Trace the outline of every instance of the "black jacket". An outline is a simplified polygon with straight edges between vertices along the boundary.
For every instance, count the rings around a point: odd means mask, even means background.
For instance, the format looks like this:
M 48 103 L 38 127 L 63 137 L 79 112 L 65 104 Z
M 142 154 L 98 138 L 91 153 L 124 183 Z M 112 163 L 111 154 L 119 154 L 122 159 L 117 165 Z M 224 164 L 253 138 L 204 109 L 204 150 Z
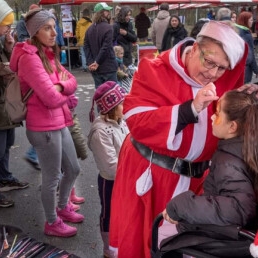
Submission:
M 86 33 L 86 36 L 84 40 L 84 48 L 86 55 L 87 64 L 88 66 L 96 61 L 99 65 L 97 72 L 102 74 L 106 73 L 115 72 L 117 71 L 117 64 L 115 54 L 113 48 L 113 30 L 111 25 L 106 22 L 102 22 L 97 24 L 95 23 L 90 26 Z
M 213 156 L 209 174 L 205 180 L 204 185 L 204 193 L 200 196 L 195 195 L 192 191 L 187 191 L 173 198 L 167 205 L 167 211 L 169 215 L 173 220 L 194 224 L 213 224 L 222 226 L 227 225 L 237 225 L 244 226 L 254 218 L 256 214 L 256 199 L 254 189 L 254 174 L 249 171 L 243 159 L 242 152 L 242 146 L 243 140 L 237 137 L 225 140 L 220 140 L 218 146 L 217 150 Z
M 148 27 L 149 29 L 151 25 L 149 17 L 144 13 L 139 13 L 135 18 L 135 26 L 137 30 L 137 37 L 139 38 L 143 38 L 148 37 Z
M 181 25 L 176 28 L 172 28 L 172 27 L 167 28 L 165 32 L 163 37 L 161 50 L 164 51 L 170 49 L 174 46 L 180 41 L 187 37 L 187 32 L 183 25 Z
M 123 23 L 115 22 L 113 26 L 114 33 L 113 36 L 113 41 L 114 45 L 119 45 L 123 47 L 124 49 L 124 55 L 123 59 L 124 65 L 128 66 L 132 64 L 132 43 L 134 43 L 137 41 L 137 37 L 134 31 L 133 32 L 133 27 L 131 22 L 126 23 L 126 22 Z M 127 34 L 125 36 L 120 34 L 120 28 L 126 30 L 127 32 Z

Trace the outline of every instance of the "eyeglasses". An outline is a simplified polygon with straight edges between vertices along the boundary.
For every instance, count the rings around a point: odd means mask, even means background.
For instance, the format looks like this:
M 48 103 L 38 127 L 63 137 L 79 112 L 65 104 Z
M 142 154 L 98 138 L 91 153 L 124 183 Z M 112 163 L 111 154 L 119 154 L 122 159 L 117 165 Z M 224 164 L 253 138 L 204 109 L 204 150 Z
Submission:
M 11 25 L 4 25 L 6 26 L 8 31 L 12 30 L 11 29 Z
M 216 68 L 216 67 L 218 68 L 218 72 L 221 73 L 225 72 L 226 70 L 230 70 L 230 68 L 228 67 L 226 67 L 218 65 L 214 62 L 206 58 L 205 59 L 205 54 L 203 50 L 199 47 L 200 51 L 200 57 L 202 61 L 203 66 L 208 69 L 210 70 Z

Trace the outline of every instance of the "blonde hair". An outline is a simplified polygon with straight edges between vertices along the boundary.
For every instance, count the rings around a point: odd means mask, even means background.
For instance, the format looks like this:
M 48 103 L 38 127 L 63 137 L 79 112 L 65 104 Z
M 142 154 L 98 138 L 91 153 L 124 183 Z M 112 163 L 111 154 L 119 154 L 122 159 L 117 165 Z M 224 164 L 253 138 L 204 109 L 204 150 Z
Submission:
M 124 51 L 124 48 L 121 46 L 116 46 L 112 47 L 114 48 L 114 50 L 116 56 L 122 51 Z

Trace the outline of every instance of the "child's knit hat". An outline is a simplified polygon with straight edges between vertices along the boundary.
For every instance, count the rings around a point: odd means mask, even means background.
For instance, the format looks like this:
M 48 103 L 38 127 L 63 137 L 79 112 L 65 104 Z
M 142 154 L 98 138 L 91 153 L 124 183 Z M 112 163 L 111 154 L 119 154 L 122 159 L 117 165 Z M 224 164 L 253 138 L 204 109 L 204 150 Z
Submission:
M 94 116 L 94 101 L 96 102 L 98 109 L 99 110 L 101 114 L 106 114 L 111 110 L 118 105 L 123 101 L 125 96 L 125 92 L 124 89 L 119 86 L 120 85 L 113 81 L 107 81 L 99 86 L 95 92 L 94 97 L 93 95 L 92 107 L 90 113 L 90 121 L 93 122 L 95 117 Z
M 6 1 L 2 0 L 1 2 L 0 0 L 0 25 L 4 26 L 7 25 L 11 25 L 14 21 L 14 14 L 12 8 L 8 5 Z

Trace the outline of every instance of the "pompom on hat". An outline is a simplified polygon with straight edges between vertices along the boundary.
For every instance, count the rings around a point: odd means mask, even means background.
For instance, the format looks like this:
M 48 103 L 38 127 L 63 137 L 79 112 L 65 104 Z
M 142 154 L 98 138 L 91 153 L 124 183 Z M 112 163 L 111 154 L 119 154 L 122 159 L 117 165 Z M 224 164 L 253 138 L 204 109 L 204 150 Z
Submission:
M 39 29 L 45 25 L 48 20 L 52 18 L 52 19 L 56 20 L 56 18 L 54 14 L 49 11 L 45 9 L 41 9 L 37 8 L 29 11 L 25 18 L 26 27 L 29 34 L 31 38 L 36 34 Z
M 251 244 L 249 249 L 251 254 L 254 258 L 257 258 L 258 256 L 258 232 L 257 232 L 253 243 Z
M 96 102 L 98 109 L 99 110 L 101 114 L 106 114 L 111 110 L 121 103 L 124 99 L 125 95 L 125 93 L 124 89 L 119 86 L 120 85 L 113 81 L 107 81 L 99 86 L 95 92 L 94 97 L 93 95 L 92 107 L 89 115 L 90 117 L 90 122 L 93 122 L 95 118 L 94 111 L 94 102 Z
M 40 8 L 40 6 L 36 4 L 31 4 L 29 8 L 29 10 L 31 10 L 35 9 Z
M 223 47 L 224 52 L 227 54 L 230 64 L 230 68 L 233 69 L 243 57 L 244 56 L 245 48 L 245 43 L 244 41 L 231 26 L 225 23 L 212 20 L 205 24 L 204 24 L 201 30 L 197 36 L 197 40 L 199 36 L 205 36 L 216 40 L 221 42 Z
M 0 3 L 0 25 L 4 26 L 7 25 L 11 25 L 14 21 L 14 14 L 12 8 L 5 2 L 7 1 L 1 0 Z

